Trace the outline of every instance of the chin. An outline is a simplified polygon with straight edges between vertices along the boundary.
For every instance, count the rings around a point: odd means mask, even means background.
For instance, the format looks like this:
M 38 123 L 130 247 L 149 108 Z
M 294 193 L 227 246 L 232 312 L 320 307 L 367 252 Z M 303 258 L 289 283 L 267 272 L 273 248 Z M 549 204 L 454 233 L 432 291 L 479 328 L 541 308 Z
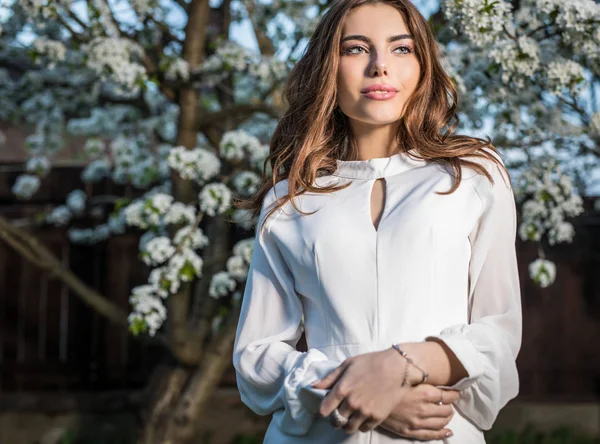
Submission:
M 382 125 L 391 124 L 401 119 L 401 114 L 396 112 L 397 113 L 373 113 L 363 114 L 359 116 L 352 118 L 365 124 L 376 125 Z

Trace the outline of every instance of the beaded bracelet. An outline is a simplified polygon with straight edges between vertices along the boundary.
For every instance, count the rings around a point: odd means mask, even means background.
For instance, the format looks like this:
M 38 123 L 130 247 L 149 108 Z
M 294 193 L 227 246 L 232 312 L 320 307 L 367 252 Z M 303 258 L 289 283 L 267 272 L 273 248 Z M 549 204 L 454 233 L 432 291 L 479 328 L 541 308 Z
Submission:
M 398 344 L 392 344 L 392 348 L 396 349 L 407 361 L 407 366 L 406 364 L 405 371 L 404 380 L 402 385 L 406 385 L 406 383 L 408 372 L 408 365 L 411 364 L 413 365 L 423 373 L 423 379 L 416 385 L 421 384 L 426 382 L 429 376 L 428 372 L 427 372 L 417 365 L 414 362 L 408 355 L 406 352 L 401 349 L 400 348 Z

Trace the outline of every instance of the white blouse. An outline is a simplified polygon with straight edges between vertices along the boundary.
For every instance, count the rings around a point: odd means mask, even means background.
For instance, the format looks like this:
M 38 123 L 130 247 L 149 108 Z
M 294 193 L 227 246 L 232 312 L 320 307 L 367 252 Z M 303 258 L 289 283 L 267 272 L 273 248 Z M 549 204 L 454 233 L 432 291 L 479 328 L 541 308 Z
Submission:
M 491 428 L 500 409 L 518 394 L 519 382 L 515 361 L 521 345 L 522 322 L 519 279 L 515 247 L 516 231 L 516 212 L 514 196 L 506 175 L 491 160 L 477 159 L 492 175 L 494 184 L 470 168 L 462 167 L 463 181 L 452 195 L 438 195 L 451 187 L 451 169 L 400 152 L 390 157 L 353 161 L 337 161 L 336 173 L 315 179 L 318 186 L 351 182 L 350 187 L 334 193 L 306 193 L 295 200 L 302 211 L 316 213 L 302 216 L 288 203 L 268 218 L 263 232 L 257 232 L 232 356 L 242 402 L 259 415 L 273 414 L 264 442 L 270 444 L 301 443 L 413 443 L 381 428 L 349 435 L 333 426 L 318 414 L 319 403 L 328 391 L 310 387 L 310 383 L 325 376 L 349 357 L 390 347 L 392 343 L 417 342 L 432 338 L 443 340 L 459 359 L 469 375 L 448 388 L 461 390 L 449 428 L 455 432 L 452 437 L 436 443 L 475 444 L 484 443 L 483 431 Z M 371 221 L 371 189 L 378 178 L 385 178 L 385 203 L 377 230 Z M 259 227 L 271 203 L 288 192 L 288 180 L 283 180 L 266 194 L 259 219 Z M 300 353 L 295 347 L 304 330 L 309 351 Z

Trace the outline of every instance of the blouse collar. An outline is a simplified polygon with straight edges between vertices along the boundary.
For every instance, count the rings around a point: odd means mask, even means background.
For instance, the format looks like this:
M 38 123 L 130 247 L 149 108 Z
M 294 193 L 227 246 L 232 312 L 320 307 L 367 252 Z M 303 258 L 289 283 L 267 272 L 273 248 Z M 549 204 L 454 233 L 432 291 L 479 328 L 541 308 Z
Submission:
M 424 165 L 426 161 L 422 159 L 418 159 L 410 157 L 409 153 L 415 155 L 417 150 L 412 149 L 406 152 L 400 152 L 388 157 L 376 158 L 365 160 L 354 160 L 350 161 L 344 160 L 336 160 L 337 168 L 333 175 L 340 177 L 362 179 L 373 179 L 391 176 L 405 171 L 415 167 Z

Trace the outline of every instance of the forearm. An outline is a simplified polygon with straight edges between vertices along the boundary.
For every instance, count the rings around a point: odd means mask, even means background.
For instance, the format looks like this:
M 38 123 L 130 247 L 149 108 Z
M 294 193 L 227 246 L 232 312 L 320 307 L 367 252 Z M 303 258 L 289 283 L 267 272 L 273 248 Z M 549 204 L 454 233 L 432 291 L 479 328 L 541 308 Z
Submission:
M 427 383 L 433 385 L 451 385 L 468 375 L 465 369 L 454 354 L 442 341 L 436 340 L 422 342 L 402 343 L 398 344 L 407 354 L 417 366 L 428 372 L 429 375 Z M 419 383 L 422 379 L 422 373 L 414 366 L 410 365 L 408 375 L 409 381 L 413 384 Z

